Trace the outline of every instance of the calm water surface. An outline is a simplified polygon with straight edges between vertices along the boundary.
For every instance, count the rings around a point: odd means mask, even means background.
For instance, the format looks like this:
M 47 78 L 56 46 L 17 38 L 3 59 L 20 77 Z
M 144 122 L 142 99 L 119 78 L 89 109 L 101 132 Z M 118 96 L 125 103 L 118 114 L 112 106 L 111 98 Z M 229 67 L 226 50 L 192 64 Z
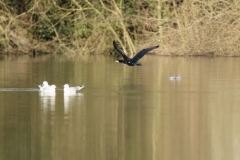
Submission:
M 144 160 L 213 160 L 240 159 L 240 58 L 190 58 L 146 56 L 141 60 L 143 67 L 131 67 L 115 63 L 115 57 L 91 56 L 75 57 L 71 58 L 46 56 L 32 59 L 27 57 L 0 59 L 0 160 L 7 160 Z M 55 94 L 46 94 L 39 92 L 37 86 L 45 80 L 58 87 Z M 65 95 L 62 90 L 65 83 L 75 86 L 84 84 L 86 86 L 78 94 L 70 95 Z M 180 81 L 169 81 L 168 76 L 180 74 L 184 78 Z

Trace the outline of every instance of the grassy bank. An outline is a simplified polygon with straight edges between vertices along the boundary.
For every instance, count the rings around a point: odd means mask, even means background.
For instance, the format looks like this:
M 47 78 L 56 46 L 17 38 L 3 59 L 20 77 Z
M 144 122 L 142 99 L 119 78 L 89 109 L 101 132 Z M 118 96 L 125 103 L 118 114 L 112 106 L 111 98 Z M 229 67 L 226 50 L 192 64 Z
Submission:
M 240 56 L 240 18 L 239 14 L 240 6 L 240 1 L 228 0 L 223 1 L 221 0 L 190 0 L 186 1 L 180 0 L 172 0 L 168 1 L 158 0 L 151 0 L 147 1 L 137 0 L 112 0 L 108 1 L 102 0 L 43 0 L 35 1 L 27 0 L 13 1 L 5 0 L 0 2 L 0 35 L 0 54 L 43 54 L 50 53 L 54 54 L 63 53 L 71 55 L 108 54 L 113 54 L 112 40 L 116 39 L 126 52 L 126 49 L 131 54 L 143 47 L 159 44 L 161 46 L 155 53 L 161 55 L 201 55 Z

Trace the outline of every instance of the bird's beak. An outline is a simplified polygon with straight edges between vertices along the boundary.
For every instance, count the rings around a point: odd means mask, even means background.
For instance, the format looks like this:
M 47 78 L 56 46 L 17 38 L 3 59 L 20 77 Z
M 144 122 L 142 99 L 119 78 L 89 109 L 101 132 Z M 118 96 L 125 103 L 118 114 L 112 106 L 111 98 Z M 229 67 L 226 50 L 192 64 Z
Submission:
M 117 59 L 115 62 L 119 63 L 119 61 Z

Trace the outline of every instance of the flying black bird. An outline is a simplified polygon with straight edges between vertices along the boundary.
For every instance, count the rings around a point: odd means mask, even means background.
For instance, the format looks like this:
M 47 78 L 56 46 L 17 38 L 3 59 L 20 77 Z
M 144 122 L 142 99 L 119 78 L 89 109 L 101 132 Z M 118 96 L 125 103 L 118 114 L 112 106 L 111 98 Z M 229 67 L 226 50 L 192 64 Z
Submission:
M 113 41 L 113 45 L 116 50 L 122 55 L 123 59 L 124 60 L 117 60 L 116 62 L 127 64 L 129 66 L 141 66 L 141 64 L 137 61 L 140 59 L 147 53 L 152 50 L 159 47 L 160 46 L 155 46 L 148 48 L 143 49 L 135 55 L 132 59 L 126 56 L 122 49 L 119 48 L 115 41 Z

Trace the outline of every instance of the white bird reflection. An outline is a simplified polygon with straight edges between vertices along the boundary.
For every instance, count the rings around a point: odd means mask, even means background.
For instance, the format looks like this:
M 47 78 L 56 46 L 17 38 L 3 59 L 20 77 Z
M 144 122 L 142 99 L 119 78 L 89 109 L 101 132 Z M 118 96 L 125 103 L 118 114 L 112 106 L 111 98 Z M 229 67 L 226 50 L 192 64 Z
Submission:
M 68 93 L 64 93 L 64 116 L 65 114 L 64 118 L 67 119 L 69 118 L 69 114 L 70 114 L 71 107 L 77 107 L 82 103 L 84 94 L 80 93 L 75 93 L 69 92 L 71 93 L 66 92 Z
M 48 112 L 49 108 L 51 112 L 54 112 L 55 110 L 55 100 L 56 92 L 39 92 L 39 95 L 41 99 L 43 109 L 44 113 Z

